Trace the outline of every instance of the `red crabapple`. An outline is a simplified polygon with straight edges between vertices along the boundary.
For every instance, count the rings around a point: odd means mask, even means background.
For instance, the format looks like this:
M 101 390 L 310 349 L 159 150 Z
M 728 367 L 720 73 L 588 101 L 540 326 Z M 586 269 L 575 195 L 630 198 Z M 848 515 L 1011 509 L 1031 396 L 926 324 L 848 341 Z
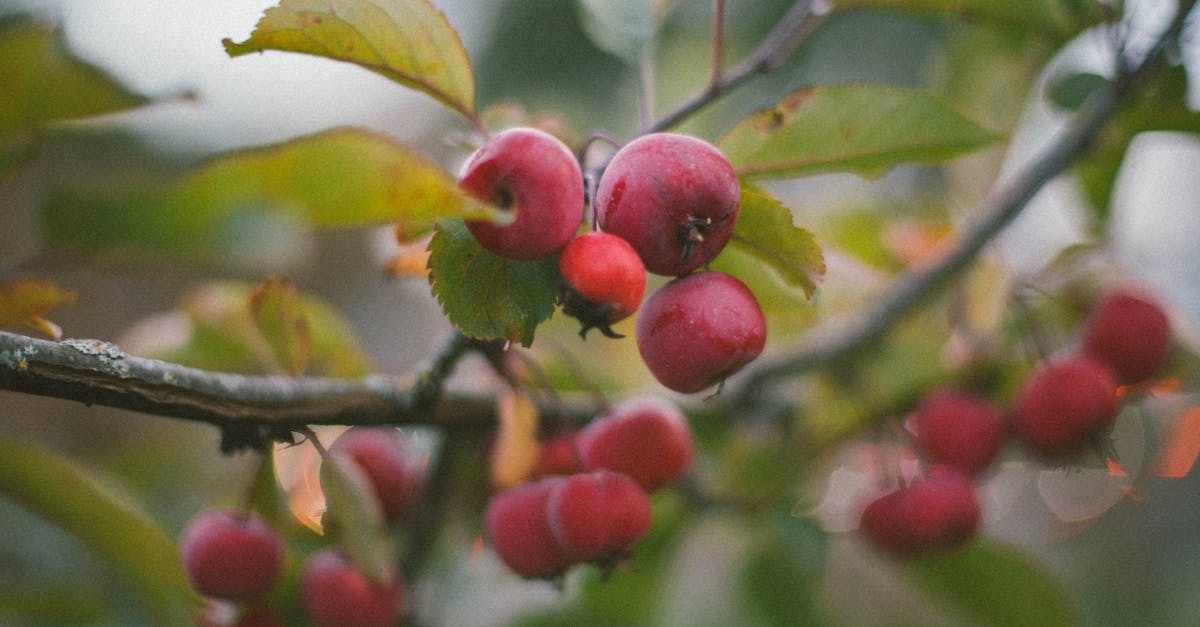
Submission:
M 274 587 L 281 577 L 284 565 L 285 549 L 283 541 L 279 533 L 262 519 L 252 514 L 220 509 L 211 509 L 200 513 L 189 522 L 182 533 L 179 546 L 184 570 L 192 586 L 203 595 L 228 600 L 249 601 L 261 598 Z
M 555 540 L 565 553 L 578 562 L 589 562 L 627 554 L 630 548 L 649 531 L 652 515 L 651 504 L 642 488 L 626 475 L 605 470 L 569 475 L 551 488 L 546 508 L 547 519 Z
M 955 548 L 976 535 L 980 517 L 980 507 L 970 477 L 958 470 L 946 467 L 936 467 L 926 476 L 915 480 L 908 486 L 876 498 L 863 510 L 860 522 L 860 530 L 873 545 L 891 554 L 902 557 Z
M 656 379 L 666 387 L 681 393 L 694 393 L 720 383 L 757 357 L 765 346 L 766 322 L 757 300 L 742 282 L 730 275 L 715 271 L 705 271 L 677 278 L 660 288 L 644 302 L 636 323 L 637 344 L 643 360 Z
M 494 495 L 489 502 L 486 515 L 486 523 L 488 536 L 496 553 L 509 568 L 518 574 L 528 578 L 550 577 L 556 575 L 574 562 L 562 549 L 554 537 L 547 516 L 547 505 L 552 488 L 564 480 L 563 476 L 553 476 L 513 487 Z
M 1107 364 L 1113 370 L 1120 384 L 1138 383 L 1152 376 L 1165 364 L 1170 350 L 1171 334 L 1169 319 L 1161 306 L 1148 296 L 1126 289 L 1117 289 L 1107 294 L 1095 307 L 1082 332 L 1082 349 L 1084 353 Z
M 693 444 L 690 428 L 685 418 L 675 405 L 665 400 L 652 397 L 642 397 L 628 400 L 614 407 L 609 413 L 594 420 L 581 431 L 575 440 L 585 469 L 594 470 L 603 468 L 627 474 L 649 493 L 674 480 L 687 470 L 693 455 Z
M 601 229 L 626 239 L 640 255 L 648 271 L 661 275 L 680 276 L 709 263 L 724 247 L 732 235 L 740 206 L 740 186 L 729 161 L 717 148 L 698 138 L 672 133 L 654 133 L 637 138 L 618 151 L 607 166 L 599 181 L 594 206 Z
M 417 506 L 424 481 L 421 460 L 403 433 L 392 427 L 355 426 L 342 433 L 329 447 L 329 453 L 350 459 L 359 466 L 370 481 L 388 522 L 395 522 L 402 519 Z
M 582 325 L 580 335 L 585 338 L 588 329 L 597 328 L 607 337 L 616 338 L 624 337 L 611 330 L 611 325 L 632 315 L 640 305 L 646 284 L 645 269 L 638 254 L 624 239 L 607 233 L 592 232 L 581 235 L 567 244 L 559 260 L 559 268 L 563 283 L 559 298 L 565 313 L 579 319 Z
M 951 466 L 972 475 L 978 474 L 988 467 L 1000 449 L 1005 433 L 1005 423 L 999 411 L 983 399 L 963 392 L 945 389 L 932 392 L 924 398 L 917 410 L 915 418 L 916 440 L 921 451 L 929 460 Z
M 1116 382 L 1110 370 L 1100 362 L 1081 355 L 1049 360 L 1034 371 L 1024 384 L 1018 396 L 1013 417 L 1013 426 L 1018 436 L 1038 453 L 1046 457 L 1063 457 L 1079 452 L 1104 428 L 1112 422 L 1117 413 Z
M 398 571 L 388 582 L 375 582 L 358 570 L 340 549 L 329 547 L 315 552 L 307 559 L 301 574 L 301 596 L 306 614 L 317 627 L 391 627 L 397 624 L 404 611 L 404 579 Z
M 484 248 L 501 257 L 518 260 L 531 260 L 545 258 L 560 251 L 576 233 L 582 220 L 584 191 L 581 170 L 573 153 L 559 140 L 550 134 L 531 128 L 513 128 L 489 138 L 466 162 L 459 185 L 474 197 L 514 213 L 512 221 L 505 225 L 483 220 L 468 220 L 465 225 Z

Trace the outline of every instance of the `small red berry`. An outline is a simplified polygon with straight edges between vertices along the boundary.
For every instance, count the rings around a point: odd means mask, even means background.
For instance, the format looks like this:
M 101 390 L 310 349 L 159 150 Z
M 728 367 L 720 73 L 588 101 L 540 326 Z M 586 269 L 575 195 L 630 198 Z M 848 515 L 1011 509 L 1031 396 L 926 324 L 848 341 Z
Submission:
M 974 487 L 969 476 L 957 470 L 946 467 L 936 467 L 925 477 L 913 481 L 910 485 L 877 498 L 864 509 L 860 522 L 861 531 L 873 545 L 893 555 L 903 557 L 955 548 L 975 536 L 980 518 L 980 510 Z
M 331 547 L 314 552 L 306 561 L 301 576 L 301 595 L 306 614 L 317 627 L 394 627 L 404 612 L 404 579 L 398 572 L 388 581 L 381 583 L 372 580 L 356 568 L 341 550 Z
M 574 154 L 556 137 L 534 128 L 513 128 L 497 134 L 484 143 L 466 163 L 459 185 L 474 197 L 515 213 L 509 224 L 499 224 L 484 220 L 468 220 L 466 226 L 481 246 L 499 256 L 519 260 L 541 259 L 557 253 L 574 237 L 582 220 L 584 194 L 581 170 Z
M 579 319 L 582 325 L 580 335 L 584 337 L 589 329 L 597 328 L 607 337 L 617 338 L 624 337 L 611 330 L 611 325 L 632 315 L 640 305 L 644 292 L 646 281 L 645 269 L 637 253 L 624 239 L 607 233 L 593 232 L 581 235 L 567 244 L 559 260 L 559 268 L 563 283 L 559 298 L 565 313 Z
M 765 345 L 766 335 L 765 317 L 755 297 L 743 283 L 729 274 L 715 271 L 705 271 L 677 278 L 660 288 L 646 300 L 637 319 L 636 333 L 639 352 L 650 371 L 663 386 L 682 393 L 695 393 L 722 382 L 758 356 Z
M 1121 384 L 1137 383 L 1154 375 L 1167 361 L 1171 343 L 1171 332 L 1169 319 L 1162 307 L 1150 297 L 1127 289 L 1118 289 L 1107 294 L 1095 307 L 1082 331 L 1082 349 L 1085 354 L 1105 363 L 1111 368 Z
M 496 553 L 511 570 L 527 578 L 553 577 L 575 562 L 560 547 L 550 527 L 547 515 L 547 505 L 552 488 L 565 480 L 560 476 L 554 476 L 510 488 L 493 496 L 487 508 L 486 523 L 489 538 Z
M 1110 370 L 1098 361 L 1083 356 L 1073 356 L 1049 361 L 1043 364 L 1029 376 L 1018 396 L 1013 417 L 1013 425 L 1018 435 L 1038 453 L 1047 457 L 1062 457 L 1081 451 L 1093 437 L 1112 422 L 1117 413 L 1116 382 Z
M 369 480 L 379 500 L 386 520 L 391 523 L 404 519 L 418 505 L 424 481 L 421 461 L 404 434 L 396 428 L 355 426 L 342 433 L 329 447 L 329 454 L 349 458 L 360 467 Z
M 693 457 L 693 444 L 690 428 L 684 416 L 675 405 L 665 400 L 652 397 L 643 397 L 626 401 L 616 406 L 607 414 L 592 421 L 577 435 L 577 445 L 585 468 L 589 470 L 607 469 L 626 474 L 649 493 L 674 480 L 686 471 Z
M 220 509 L 212 509 L 200 513 L 191 520 L 182 533 L 179 547 L 184 570 L 193 587 L 203 595 L 227 600 L 250 601 L 261 598 L 274 587 L 282 575 L 285 553 L 284 543 L 279 533 L 262 519 L 252 514 Z
M 978 474 L 989 466 L 1000 449 L 1005 433 L 1005 423 L 999 411 L 986 401 L 973 395 L 953 390 L 938 390 L 928 395 L 917 409 L 915 418 L 916 438 L 920 450 L 929 460 L 951 466 L 972 475 Z
M 566 475 L 577 473 L 583 471 L 574 431 L 566 431 L 540 443 L 535 476 Z
M 740 187 L 735 173 L 727 158 L 714 146 L 698 138 L 672 133 L 652 133 L 633 140 L 614 155 L 601 177 L 596 194 L 595 209 L 601 229 L 626 239 L 641 257 L 648 271 L 666 276 L 680 276 L 709 263 L 724 247 L 731 238 L 740 206 Z
M 547 516 L 554 538 L 564 552 L 577 562 L 591 562 L 614 556 L 622 556 L 649 531 L 653 511 L 645 492 L 627 476 L 606 470 L 570 475 L 552 487 L 547 504 Z

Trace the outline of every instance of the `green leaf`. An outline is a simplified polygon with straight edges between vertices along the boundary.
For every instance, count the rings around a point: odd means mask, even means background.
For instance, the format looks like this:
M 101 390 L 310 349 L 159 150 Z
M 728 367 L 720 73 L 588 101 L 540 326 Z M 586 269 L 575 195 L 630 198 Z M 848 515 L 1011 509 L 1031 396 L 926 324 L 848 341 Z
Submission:
M 475 115 L 474 77 L 469 58 L 458 34 L 441 11 L 425 0 L 281 0 L 278 6 L 267 9 L 249 39 L 241 43 L 223 39 L 226 51 L 231 57 L 268 50 L 299 52 L 353 63 L 382 75 L 403 85 L 422 91 L 469 118 Z
M 249 301 L 251 312 L 257 328 L 269 345 L 276 361 L 285 373 L 294 376 L 303 374 L 312 358 L 312 338 L 308 320 L 305 315 L 299 293 L 294 284 L 281 277 L 273 276 L 251 290 Z
M 430 245 L 430 262 L 432 290 L 450 321 L 465 335 L 475 338 L 502 338 L 528 346 L 532 344 L 536 327 L 554 313 L 559 280 L 556 257 L 535 261 L 517 261 L 505 259 L 488 252 L 479 245 L 461 220 L 445 220 L 438 225 Z
M 321 485 L 326 501 L 326 510 L 322 517 L 322 525 L 326 534 L 334 538 L 350 559 L 365 575 L 377 582 L 389 580 L 395 573 L 395 551 L 384 524 L 382 508 L 368 478 L 353 460 L 335 455 L 323 455 L 320 476 Z
M 154 523 L 139 512 L 105 492 L 82 471 L 63 459 L 30 443 L 0 436 L 0 493 L 78 538 L 98 556 L 109 563 L 135 585 L 155 624 L 170 625 L 190 624 L 201 603 L 185 577 L 175 542 Z
M 363 129 L 336 129 L 271 146 L 235 152 L 211 160 L 181 179 L 120 180 L 96 179 L 59 184 L 45 204 L 43 228 L 53 244 L 78 248 L 97 254 L 121 254 L 180 263 L 190 260 L 229 263 L 231 258 L 255 258 L 274 248 L 292 249 L 305 228 L 340 228 L 396 222 L 406 237 L 415 238 L 430 231 L 438 218 L 449 216 L 491 218 L 499 212 L 465 194 L 441 167 L 403 144 Z
M 33 130 L 52 122 L 119 111 L 144 105 L 149 100 L 126 89 L 103 71 L 78 59 L 69 52 L 61 32 L 45 25 L 22 19 L 0 20 L 0 81 L 5 95 L 0 100 L 0 135 L 23 130 Z
M 731 244 L 757 258 L 764 264 L 778 272 L 788 285 L 803 290 L 807 298 L 811 298 L 816 289 L 816 283 L 825 272 L 824 259 L 820 248 L 809 231 L 793 224 L 791 211 L 761 189 L 748 185 L 742 185 L 741 204 Z
M 583 29 L 597 47 L 617 56 L 633 66 L 639 62 L 643 49 L 653 40 L 663 19 L 675 0 L 578 0 Z
M 820 608 L 819 589 L 823 574 L 827 536 L 816 524 L 809 520 L 776 513 L 768 523 L 768 538 L 754 546 L 746 559 L 740 579 L 748 609 L 754 612 L 767 625 L 791 626 L 796 625 L 820 625 L 828 622 Z
M 852 172 L 869 177 L 878 176 L 891 167 L 906 162 L 930 163 L 943 161 L 992 143 L 997 137 L 957 112 L 944 102 L 924 93 L 873 85 L 844 85 L 805 88 L 788 95 L 776 108 L 756 112 L 735 125 L 718 143 L 740 175 L 786 177 L 834 171 Z
M 1105 15 L 1100 3 L 1072 0 L 834 0 L 834 5 L 839 8 L 873 7 L 895 9 L 937 15 L 945 15 L 969 20 L 992 22 L 1014 30 L 1034 33 L 1060 42 L 1068 40 L 1089 27 L 1102 21 Z
M 1009 627 L 1055 625 L 1065 626 L 1079 624 L 1069 596 L 1060 583 L 1033 560 L 1010 548 L 977 540 L 953 552 L 923 556 L 906 564 L 906 574 L 922 589 L 975 623 Z

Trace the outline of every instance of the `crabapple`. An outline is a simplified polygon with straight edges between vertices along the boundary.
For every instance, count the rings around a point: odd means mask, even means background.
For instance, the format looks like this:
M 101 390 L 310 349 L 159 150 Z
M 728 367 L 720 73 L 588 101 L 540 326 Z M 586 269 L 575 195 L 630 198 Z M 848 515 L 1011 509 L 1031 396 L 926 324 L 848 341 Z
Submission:
M 765 346 L 766 332 L 765 318 L 755 297 L 742 282 L 730 275 L 715 271 L 705 271 L 677 278 L 657 290 L 644 303 L 636 321 L 636 338 L 640 354 L 652 374 L 665 386 L 680 393 L 694 393 L 721 382 L 757 357 Z
M 923 399 L 916 412 L 915 421 L 917 443 L 921 451 L 929 460 L 954 467 L 972 475 L 978 474 L 988 467 L 998 452 L 1005 434 L 1005 423 L 999 411 L 983 399 L 961 391 L 944 389 L 932 392 Z
M 578 562 L 591 562 L 610 556 L 621 556 L 648 532 L 651 523 L 652 509 L 646 494 L 638 484 L 625 475 L 606 470 L 570 475 L 552 487 L 547 503 L 547 518 L 555 540 L 565 553 Z
M 717 148 L 699 138 L 671 133 L 652 133 L 634 140 L 619 150 L 609 162 L 599 182 L 594 206 L 601 229 L 626 239 L 641 257 L 647 270 L 660 275 L 680 276 L 709 263 L 724 247 L 732 235 L 740 204 L 740 186 L 730 162 Z
M 910 485 L 876 498 L 862 511 L 859 528 L 872 544 L 888 553 L 901 557 L 955 548 L 976 535 L 980 517 L 980 509 L 974 487 L 969 476 L 957 469 L 941 466 L 933 468 L 925 477 L 914 480 Z
M 604 468 L 626 474 L 649 493 L 672 481 L 685 472 L 693 457 L 693 441 L 688 423 L 676 406 L 668 401 L 652 397 L 640 397 L 618 404 L 609 413 L 594 420 L 581 430 L 576 440 L 580 456 L 585 468 L 592 470 Z
M 580 335 L 586 338 L 586 331 L 597 327 L 606 337 L 617 338 L 624 337 L 611 330 L 611 325 L 632 315 L 640 305 L 646 284 L 645 269 L 638 254 L 624 239 L 607 233 L 591 232 L 577 237 L 566 245 L 559 260 L 559 268 L 563 283 L 559 298 L 565 313 L 579 319 L 582 325 Z
M 237 601 L 251 601 L 261 598 L 275 586 L 283 572 L 285 552 L 284 543 L 279 533 L 260 517 L 252 514 L 222 509 L 211 509 L 194 516 L 184 529 L 179 543 L 181 559 L 187 577 L 193 587 L 204 596 Z
M 1019 392 L 1013 416 L 1013 426 L 1017 434 L 1038 453 L 1046 457 L 1062 457 L 1081 451 L 1097 433 L 1112 422 L 1117 412 L 1116 382 L 1110 370 L 1100 362 L 1084 356 L 1069 356 L 1046 361 L 1030 375 Z
M 1082 352 L 1106 364 L 1112 369 L 1120 384 L 1138 383 L 1153 375 L 1165 364 L 1170 350 L 1171 334 L 1169 319 L 1161 306 L 1148 296 L 1126 289 L 1115 289 L 1101 299 L 1084 325 L 1082 333 Z
M 418 456 L 404 434 L 393 427 L 377 427 L 355 426 L 342 433 L 329 447 L 329 454 L 349 458 L 360 467 L 369 480 L 378 498 L 386 520 L 391 523 L 403 519 L 418 503 L 423 485 L 423 474 Z
M 398 622 L 404 611 L 404 579 L 398 572 L 385 582 L 375 582 L 358 570 L 340 549 L 328 547 L 309 555 L 301 574 L 301 597 L 306 614 L 317 627 L 392 627 Z
M 564 480 L 563 476 L 554 476 L 512 487 L 493 496 L 488 505 L 486 516 L 488 536 L 496 553 L 511 570 L 527 578 L 552 577 L 575 562 L 558 544 L 551 529 L 547 515 L 547 505 L 552 488 Z
M 538 476 L 574 474 L 583 470 L 581 463 L 576 441 L 576 433 L 572 431 L 566 431 L 540 443 L 537 464 L 534 474 Z
M 581 170 L 573 153 L 557 138 L 540 130 L 521 127 L 504 131 L 488 139 L 468 160 L 459 181 L 461 187 L 477 199 L 494 204 L 503 210 L 513 212 L 512 222 L 500 224 L 485 220 L 467 220 L 466 226 L 481 246 L 498 256 L 516 260 L 531 260 L 545 258 L 560 251 L 576 233 L 582 220 L 584 191 Z

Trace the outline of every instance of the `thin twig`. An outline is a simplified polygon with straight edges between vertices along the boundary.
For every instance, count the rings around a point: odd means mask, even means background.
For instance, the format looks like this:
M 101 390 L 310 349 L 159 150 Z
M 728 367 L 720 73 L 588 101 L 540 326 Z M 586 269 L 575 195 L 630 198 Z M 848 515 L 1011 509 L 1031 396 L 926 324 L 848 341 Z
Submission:
M 711 69 L 709 85 L 714 85 L 720 82 L 724 67 L 724 49 L 725 35 L 724 28 L 725 0 L 713 0 L 713 24 Z
M 832 12 L 829 0 L 799 0 L 777 24 L 753 53 L 737 66 L 717 80 L 712 82 L 693 96 L 652 124 L 642 128 L 642 134 L 661 131 L 672 127 L 723 95 L 731 91 L 755 76 L 772 72 L 781 67 L 799 46 Z
M 776 361 L 764 364 L 748 374 L 735 393 L 726 396 L 734 406 L 756 399 L 770 383 L 846 357 L 875 342 L 897 321 L 974 260 L 983 248 L 1021 212 L 1044 185 L 1061 173 L 1078 158 L 1098 136 L 1125 98 L 1131 94 L 1136 83 L 1162 56 L 1179 34 L 1184 22 L 1197 0 L 1188 0 L 1172 24 L 1136 67 L 1126 69 L 1108 88 L 1098 92 L 1088 102 L 1085 110 L 1051 147 L 1040 157 L 1002 183 L 984 201 L 976 213 L 982 219 L 963 234 L 959 242 L 936 263 L 902 275 L 890 289 L 879 297 L 874 304 L 847 321 L 822 325 L 811 331 L 809 344 Z

